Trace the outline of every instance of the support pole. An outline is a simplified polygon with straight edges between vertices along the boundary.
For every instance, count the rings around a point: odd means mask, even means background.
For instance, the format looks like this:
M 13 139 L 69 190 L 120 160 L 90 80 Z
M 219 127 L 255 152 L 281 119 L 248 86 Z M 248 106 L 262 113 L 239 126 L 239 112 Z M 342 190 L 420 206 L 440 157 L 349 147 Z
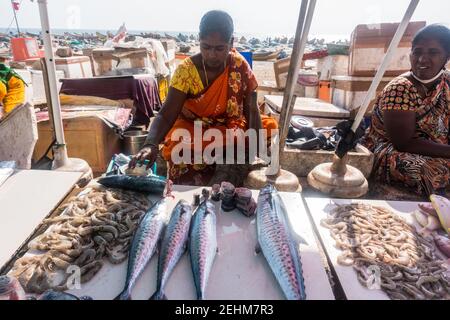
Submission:
M 383 60 L 365 97 L 359 111 L 356 116 L 353 124 L 351 129 L 354 133 L 359 126 L 365 114 L 370 102 L 374 96 L 378 87 L 387 68 L 392 59 L 411 19 L 414 12 L 420 0 L 411 0 L 410 4 L 401 22 L 398 27 L 396 32 L 392 40 Z
M 42 30 L 42 34 L 45 50 L 45 61 L 48 78 L 49 90 L 50 96 L 46 97 L 52 106 L 51 110 L 53 119 L 54 130 L 56 139 L 56 144 L 54 150 L 55 161 L 53 165 L 55 169 L 59 167 L 67 164 L 68 160 L 67 152 L 63 128 L 63 124 L 59 97 L 57 83 L 55 60 L 53 50 L 50 29 L 47 5 L 47 0 L 38 0 L 39 10 Z
M 284 150 L 285 142 L 288 131 L 290 121 L 295 103 L 293 97 L 298 77 L 299 70 L 306 46 L 306 44 L 316 4 L 316 0 L 302 0 L 295 38 L 293 51 L 291 56 L 290 65 L 287 78 L 286 87 L 284 92 L 282 108 L 280 116 L 280 140 L 278 157 L 281 158 L 281 155 Z M 277 161 L 278 171 L 280 170 L 279 161 Z
M 332 163 L 323 163 L 316 166 L 308 175 L 308 182 L 310 186 L 324 193 L 330 194 L 333 197 L 347 198 L 351 199 L 360 197 L 367 193 L 368 189 L 368 183 L 361 171 L 354 167 L 347 164 L 348 159 L 347 148 L 340 152 L 336 152 Z M 413 14 L 420 0 L 411 0 L 410 4 L 393 38 L 381 64 L 360 108 L 351 129 L 355 133 L 359 126 L 367 109 L 394 54 Z

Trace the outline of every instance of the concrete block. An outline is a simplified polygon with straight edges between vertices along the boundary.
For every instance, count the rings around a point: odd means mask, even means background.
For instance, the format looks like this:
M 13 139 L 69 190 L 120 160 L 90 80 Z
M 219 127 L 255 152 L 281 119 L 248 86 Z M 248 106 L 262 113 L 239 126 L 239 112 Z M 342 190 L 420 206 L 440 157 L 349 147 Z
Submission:
M 0 161 L 16 161 L 17 168 L 22 169 L 30 169 L 32 156 L 36 142 L 38 138 L 37 123 L 34 107 L 31 104 L 27 103 L 17 107 L 5 118 L 0 123 Z

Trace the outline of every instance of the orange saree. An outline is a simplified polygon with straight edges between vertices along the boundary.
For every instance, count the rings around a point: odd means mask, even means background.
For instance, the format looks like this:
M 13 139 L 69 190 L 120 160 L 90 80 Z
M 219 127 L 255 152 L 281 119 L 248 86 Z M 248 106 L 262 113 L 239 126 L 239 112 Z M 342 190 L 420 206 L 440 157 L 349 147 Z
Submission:
M 226 129 L 239 130 L 237 129 L 247 130 L 247 123 L 243 111 L 243 100 L 256 89 L 257 85 L 256 79 L 250 67 L 244 58 L 234 50 L 230 52 L 225 70 L 210 86 L 197 95 L 186 100 L 182 112 L 172 128 L 166 136 L 162 153 L 163 158 L 168 162 L 169 178 L 177 184 L 207 185 L 215 170 L 215 166 L 202 163 L 195 164 L 191 163 L 174 164 L 172 160 L 172 150 L 180 143 L 180 139 L 172 139 L 179 129 L 185 129 L 184 133 L 189 132 L 191 140 L 186 139 L 186 135 L 182 133 L 183 138 L 186 148 L 190 147 L 192 158 L 194 158 L 194 126 L 196 121 L 201 124 L 202 134 L 208 129 L 218 129 L 224 138 L 222 142 L 222 147 L 226 146 Z M 270 135 L 270 129 L 277 129 L 278 125 L 275 119 L 262 115 L 262 127 L 268 130 Z M 204 149 L 213 142 L 201 139 L 201 146 L 202 155 Z

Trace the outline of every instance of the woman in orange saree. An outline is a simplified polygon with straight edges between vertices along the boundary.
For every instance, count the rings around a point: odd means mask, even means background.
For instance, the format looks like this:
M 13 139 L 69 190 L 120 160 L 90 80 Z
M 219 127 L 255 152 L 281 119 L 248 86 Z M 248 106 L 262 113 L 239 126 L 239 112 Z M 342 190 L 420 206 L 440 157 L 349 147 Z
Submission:
M 200 26 L 200 53 L 188 58 L 179 65 L 172 78 L 167 99 L 157 117 L 152 123 L 146 143 L 141 151 L 133 159 L 130 166 L 148 159 L 150 165 L 155 161 L 158 150 L 158 145 L 163 142 L 162 156 L 168 163 L 168 176 L 175 184 L 207 185 L 215 171 L 215 164 L 207 164 L 203 161 L 194 163 L 194 152 L 202 152 L 212 141 L 201 140 L 201 150 L 194 148 L 194 139 L 201 138 L 195 136 L 194 124 L 200 125 L 203 132 L 208 129 L 218 129 L 226 138 L 226 130 L 268 129 L 266 134 L 270 138 L 270 130 L 278 128 L 277 122 L 273 119 L 266 116 L 261 116 L 256 105 L 252 103 L 252 94 L 257 87 L 256 79 L 250 67 L 244 58 L 232 48 L 233 23 L 231 17 L 223 11 L 209 11 L 202 19 Z M 174 150 L 180 143 L 180 139 L 173 139 L 174 132 L 185 136 L 190 135 L 191 140 L 184 141 L 191 150 L 192 157 L 190 163 L 174 163 L 172 154 Z M 226 141 L 222 140 L 222 146 L 226 150 Z

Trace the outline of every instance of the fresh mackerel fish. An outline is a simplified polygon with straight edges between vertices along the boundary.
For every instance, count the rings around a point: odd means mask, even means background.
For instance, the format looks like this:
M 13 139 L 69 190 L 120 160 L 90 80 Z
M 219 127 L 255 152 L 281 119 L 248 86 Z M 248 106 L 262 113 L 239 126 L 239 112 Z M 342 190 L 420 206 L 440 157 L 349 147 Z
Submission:
M 166 179 L 155 175 L 145 176 L 139 176 L 117 175 L 111 175 L 99 179 L 98 182 L 99 183 L 106 187 L 124 189 L 134 191 L 156 194 L 157 195 L 163 195 L 164 190 L 166 186 Z
M 257 208 L 257 234 L 258 240 L 261 250 L 278 282 L 285 296 L 289 300 L 304 300 L 306 297 L 302 267 L 300 257 L 295 242 L 292 237 L 288 221 L 287 211 L 275 187 L 271 185 L 266 185 L 259 193 Z
M 151 298 L 154 300 L 166 300 L 167 298 L 164 293 L 165 286 L 173 270 L 180 259 L 185 252 L 186 251 L 192 214 L 192 207 L 186 200 L 180 200 L 172 212 L 170 220 L 168 224 L 162 241 L 158 264 L 157 289 Z
M 200 300 L 205 300 L 205 292 L 210 273 L 217 251 L 216 224 L 216 220 L 215 207 L 210 201 L 206 200 L 201 203 L 194 213 L 190 234 L 190 240 L 189 245 L 191 264 L 196 289 L 197 299 Z
M 134 235 L 129 253 L 127 273 L 125 286 L 122 292 L 116 299 L 119 300 L 131 300 L 131 292 L 136 282 L 157 249 L 157 245 L 161 237 L 167 221 L 167 199 L 163 198 L 154 204 L 147 212 L 142 219 Z

